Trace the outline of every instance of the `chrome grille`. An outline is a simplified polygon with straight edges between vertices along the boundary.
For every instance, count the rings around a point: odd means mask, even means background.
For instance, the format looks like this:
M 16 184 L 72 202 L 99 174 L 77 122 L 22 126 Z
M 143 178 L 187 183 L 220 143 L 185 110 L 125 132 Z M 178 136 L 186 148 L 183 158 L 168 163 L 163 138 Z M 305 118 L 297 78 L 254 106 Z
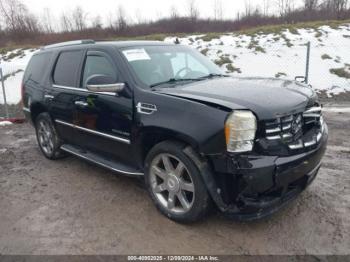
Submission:
M 322 107 L 316 106 L 308 109 L 302 113 L 294 114 L 285 116 L 271 120 L 265 121 L 265 131 L 266 139 L 271 140 L 281 141 L 288 145 L 289 149 L 300 149 L 304 147 L 309 147 L 315 145 L 321 139 L 323 131 L 324 125 L 322 114 Z M 304 137 L 305 132 L 311 129 L 315 130 L 315 133 L 310 136 Z

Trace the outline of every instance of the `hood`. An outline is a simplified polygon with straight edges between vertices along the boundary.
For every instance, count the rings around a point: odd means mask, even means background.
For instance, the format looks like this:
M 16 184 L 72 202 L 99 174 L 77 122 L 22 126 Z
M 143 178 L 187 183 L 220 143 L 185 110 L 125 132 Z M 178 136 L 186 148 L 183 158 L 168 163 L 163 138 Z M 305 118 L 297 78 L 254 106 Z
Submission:
M 295 81 L 269 78 L 233 78 L 216 78 L 175 87 L 177 88 L 161 88 L 158 92 L 165 94 L 193 100 L 206 103 L 219 105 L 231 109 L 248 109 L 254 112 L 260 120 L 271 119 L 285 115 L 304 111 L 307 106 L 314 103 L 317 98 L 315 93 L 309 86 Z

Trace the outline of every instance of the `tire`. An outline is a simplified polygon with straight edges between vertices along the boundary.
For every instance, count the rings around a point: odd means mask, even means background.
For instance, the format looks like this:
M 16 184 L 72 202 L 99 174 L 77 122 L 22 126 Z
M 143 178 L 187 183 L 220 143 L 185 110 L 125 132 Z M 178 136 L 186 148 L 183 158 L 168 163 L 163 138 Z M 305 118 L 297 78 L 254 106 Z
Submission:
M 61 144 L 62 146 L 62 141 L 58 136 L 50 116 L 48 113 L 45 112 L 40 114 L 36 117 L 35 122 L 36 135 L 38 144 L 41 151 L 45 157 L 51 160 L 55 160 L 61 158 L 65 156 L 64 152 L 60 148 Z
M 194 161 L 188 156 L 184 152 L 186 145 L 177 142 L 165 141 L 155 146 L 148 154 L 145 161 L 145 183 L 148 191 L 153 201 L 160 212 L 172 220 L 182 223 L 191 223 L 202 219 L 207 215 L 210 210 L 212 201 L 198 169 Z

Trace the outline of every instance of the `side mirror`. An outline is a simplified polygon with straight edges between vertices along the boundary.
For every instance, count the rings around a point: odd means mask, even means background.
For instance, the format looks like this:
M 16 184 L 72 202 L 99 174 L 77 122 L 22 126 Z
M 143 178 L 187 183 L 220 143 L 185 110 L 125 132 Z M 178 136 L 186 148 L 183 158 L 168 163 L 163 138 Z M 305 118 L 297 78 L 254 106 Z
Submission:
M 87 90 L 94 92 L 111 92 L 118 93 L 124 90 L 125 87 L 125 83 L 115 83 L 115 81 L 112 77 L 104 75 L 92 75 L 94 76 L 89 77 L 86 82 L 86 86 Z

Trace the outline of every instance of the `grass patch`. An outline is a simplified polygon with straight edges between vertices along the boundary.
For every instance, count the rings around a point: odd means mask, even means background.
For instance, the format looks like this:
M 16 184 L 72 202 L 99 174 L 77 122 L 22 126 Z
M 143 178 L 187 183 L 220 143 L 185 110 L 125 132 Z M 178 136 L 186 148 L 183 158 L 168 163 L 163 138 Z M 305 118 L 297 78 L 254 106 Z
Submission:
M 281 36 L 282 40 L 283 38 L 287 47 L 292 47 L 293 45 L 290 40 L 290 39 L 287 38 L 286 35 L 285 36 L 282 32 Z
M 321 57 L 323 60 L 332 59 L 332 57 L 327 54 L 323 54 Z
M 26 45 L 20 46 L 16 45 L 13 45 L 9 46 L 5 46 L 0 48 L 0 55 L 3 56 L 4 56 L 9 53 L 15 50 L 20 49 L 23 51 L 31 49 L 29 50 L 33 51 L 35 50 L 39 47 L 38 46 L 30 45 Z
M 253 49 L 256 52 L 266 53 L 265 49 L 259 45 L 259 42 L 253 38 L 252 39 L 247 48 L 249 49 Z
M 338 56 L 335 56 L 337 57 L 333 60 L 337 63 L 341 63 L 341 58 Z
M 337 75 L 339 77 L 343 78 L 350 79 L 350 65 L 346 64 L 348 65 L 345 65 L 345 67 L 339 68 L 334 68 L 330 69 L 330 73 Z
M 243 34 L 250 35 L 250 36 L 262 34 L 271 34 L 273 33 L 277 35 L 281 35 L 283 31 L 287 30 L 287 29 L 291 32 L 295 32 L 295 30 L 300 29 L 315 29 L 315 30 L 322 26 L 326 25 L 332 27 L 330 28 L 336 29 L 340 26 L 350 23 L 350 20 L 341 20 L 343 21 L 335 20 L 327 20 L 323 21 L 303 22 L 299 23 L 291 24 L 269 25 L 242 30 L 238 31 L 238 33 Z
M 229 64 L 227 64 L 226 67 L 227 71 L 231 72 L 232 73 L 236 72 L 240 74 L 241 73 L 242 73 L 241 69 L 236 67 L 231 63 Z
M 323 35 L 321 31 L 319 30 L 317 30 L 315 34 L 315 37 L 318 38 L 319 38 Z
M 209 50 L 210 49 L 206 48 L 200 51 L 200 52 L 204 55 L 206 56 Z
M 279 72 L 275 74 L 275 77 L 278 78 L 285 76 L 287 76 L 287 74 L 283 72 Z
M 288 29 L 290 33 L 295 35 L 299 35 L 298 29 L 296 28 L 291 27 L 291 28 Z
M 214 63 L 218 65 L 218 66 L 222 66 L 222 65 L 231 63 L 233 62 L 228 56 L 222 55 L 220 58 L 215 60 Z

